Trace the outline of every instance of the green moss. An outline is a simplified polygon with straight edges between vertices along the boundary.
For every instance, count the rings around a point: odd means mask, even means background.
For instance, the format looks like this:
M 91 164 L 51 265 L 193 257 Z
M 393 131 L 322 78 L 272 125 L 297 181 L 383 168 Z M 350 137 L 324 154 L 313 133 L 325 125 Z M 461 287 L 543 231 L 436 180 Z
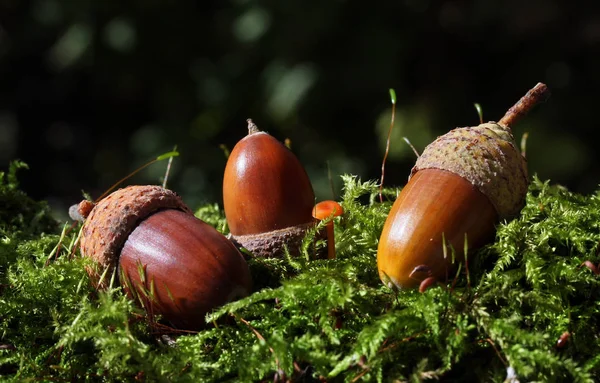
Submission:
M 8 173 L 0 172 L 0 236 L 13 236 L 17 235 L 21 238 L 30 237 L 46 232 L 54 232 L 57 224 L 51 217 L 48 205 L 44 202 L 35 202 L 19 189 L 19 183 L 17 177 L 17 173 L 19 169 L 27 169 L 27 165 L 19 161 L 15 161 L 10 164 Z
M 210 313 L 206 330 L 193 334 L 162 336 L 169 329 L 151 321 L 117 289 L 97 293 L 90 285 L 85 268 L 91 265 L 79 256 L 74 242 L 78 229 L 68 230 L 52 221 L 46 204 L 33 201 L 18 189 L 15 173 L 22 164 L 14 163 L 8 173 L 0 177 L 0 294 L 0 373 L 6 381 L 215 381 L 268 381 L 290 379 L 298 381 L 374 381 L 467 380 L 504 382 L 510 365 L 521 381 L 592 381 L 600 379 L 599 303 L 598 298 L 599 277 L 580 264 L 584 261 L 600 262 L 600 195 L 582 196 L 534 178 L 530 186 L 525 208 L 517 219 L 499 224 L 495 242 L 469 255 L 469 284 L 464 269 L 457 276 L 455 288 L 438 286 L 421 294 L 414 290 L 393 292 L 381 285 L 376 268 L 376 251 L 379 234 L 398 189 L 384 189 L 388 202 L 378 203 L 378 184 L 343 175 L 345 215 L 336 219 L 337 260 L 312 260 L 316 248 L 307 237 L 302 257 L 273 260 L 253 259 L 249 261 L 257 289 L 253 294 Z M 217 205 L 206 205 L 196 214 L 219 230 L 227 230 L 223 214 Z M 556 347 L 557 340 L 567 330 L 572 335 L 563 347 Z

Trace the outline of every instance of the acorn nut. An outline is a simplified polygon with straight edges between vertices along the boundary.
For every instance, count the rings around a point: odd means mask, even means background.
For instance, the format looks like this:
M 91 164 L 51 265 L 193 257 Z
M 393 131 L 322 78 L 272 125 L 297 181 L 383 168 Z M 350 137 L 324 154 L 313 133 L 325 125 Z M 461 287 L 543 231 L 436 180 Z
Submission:
M 529 182 L 526 161 L 518 149 L 510 128 L 516 121 L 535 105 L 548 97 L 549 91 L 545 84 L 539 83 L 513 106 L 499 122 L 488 122 L 475 127 L 457 128 L 438 138 L 425 148 L 412 170 L 408 182 L 394 203 L 383 228 L 378 248 L 377 261 L 380 278 L 389 287 L 403 288 L 416 286 L 427 278 L 443 279 L 452 268 L 454 256 L 458 262 L 464 261 L 465 238 L 469 249 L 478 248 L 493 239 L 496 224 L 501 220 L 515 217 L 524 205 Z
M 225 215 L 233 240 L 259 257 L 277 257 L 282 255 L 286 245 L 291 254 L 298 254 L 300 245 L 307 231 L 315 225 L 316 221 L 312 216 L 315 197 L 310 180 L 305 170 L 294 154 L 284 145 L 267 133 L 260 131 L 251 120 L 247 120 L 249 134 L 237 143 L 229 156 L 224 173 L 223 190 L 223 200 Z
M 81 252 L 92 259 L 99 265 L 99 270 L 89 270 L 93 281 L 98 284 L 103 273 L 107 274 L 101 287 L 105 287 L 113 272 L 117 271 L 116 277 L 129 295 L 139 298 L 145 309 L 151 314 L 160 314 L 176 328 L 188 330 L 198 330 L 204 326 L 206 313 L 232 300 L 248 295 L 251 291 L 251 276 L 246 262 L 233 243 L 211 226 L 196 217 L 175 192 L 158 186 L 129 186 L 116 191 L 94 205 L 87 200 L 79 204 L 79 213 L 86 219 L 83 226 L 81 240 Z

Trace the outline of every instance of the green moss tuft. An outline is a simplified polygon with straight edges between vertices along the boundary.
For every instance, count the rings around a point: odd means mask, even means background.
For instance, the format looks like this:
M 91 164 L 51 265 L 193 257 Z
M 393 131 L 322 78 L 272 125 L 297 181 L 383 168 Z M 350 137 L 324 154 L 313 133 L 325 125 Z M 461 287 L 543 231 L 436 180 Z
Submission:
M 0 236 L 13 236 L 17 235 L 21 238 L 34 236 L 41 233 L 54 232 L 57 226 L 57 222 L 51 217 L 49 208 L 47 203 L 34 201 L 19 189 L 19 183 L 17 177 L 17 172 L 21 169 L 28 169 L 27 165 L 20 161 L 14 161 L 10 165 L 7 173 L 0 171 L 0 216 Z
M 168 329 L 149 320 L 141 310 L 125 297 L 120 288 L 102 292 L 92 290 L 86 271 L 90 261 L 81 258 L 74 246 L 78 230 L 59 229 L 51 219 L 46 204 L 33 201 L 18 189 L 15 172 L 23 164 L 15 163 L 7 175 L 1 175 L 0 198 L 12 213 L 0 212 L 0 373 L 6 381 L 40 380 L 45 381 L 267 381 L 291 379 L 295 381 L 414 381 L 438 379 L 442 381 L 504 381 L 510 366 L 521 381 L 592 381 L 600 379 L 598 276 L 580 265 L 585 261 L 600 263 L 600 195 L 581 196 L 533 177 L 525 208 L 517 219 L 499 224 L 495 242 L 469 254 L 469 284 L 464 269 L 442 286 L 434 287 L 421 294 L 414 290 L 390 291 L 379 280 L 376 267 L 376 248 L 381 230 L 398 189 L 384 189 L 385 203 L 378 203 L 378 184 L 343 175 L 344 193 L 341 201 L 346 213 L 335 221 L 337 260 L 314 260 L 315 245 L 307 237 L 301 257 L 278 259 L 253 259 L 249 261 L 255 284 L 254 294 L 220 308 L 207 316 L 208 328 L 195 334 L 166 334 Z M 222 210 L 215 204 L 198 208 L 196 215 L 223 232 L 227 229 Z M 566 330 L 572 335 L 561 348 L 556 342 Z

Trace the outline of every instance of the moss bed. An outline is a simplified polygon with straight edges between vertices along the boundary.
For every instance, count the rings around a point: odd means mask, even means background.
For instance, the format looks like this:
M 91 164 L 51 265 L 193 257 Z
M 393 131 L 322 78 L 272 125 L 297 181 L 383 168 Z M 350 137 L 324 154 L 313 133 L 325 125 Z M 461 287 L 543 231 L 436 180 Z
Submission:
M 0 375 L 3 381 L 163 381 L 168 382 L 259 381 L 338 382 L 373 381 L 600 381 L 600 306 L 598 298 L 599 277 L 581 263 L 600 261 L 600 194 L 582 196 L 533 177 L 525 206 L 518 218 L 498 225 L 495 242 L 469 254 L 469 274 L 463 267 L 444 284 L 420 293 L 415 290 L 393 291 L 381 285 L 376 268 L 377 242 L 387 214 L 399 189 L 383 189 L 387 201 L 379 204 L 377 183 L 344 174 L 342 204 L 346 213 L 336 221 L 337 260 L 311 260 L 314 249 L 308 236 L 301 257 L 269 260 L 248 259 L 255 283 L 254 294 L 229 304 L 208 315 L 206 329 L 197 333 L 176 333 L 157 318 L 150 318 L 118 289 L 100 292 L 93 290 L 85 269 L 90 261 L 81 257 L 75 245 L 78 228 L 70 230 L 71 222 L 55 222 L 46 203 L 33 200 L 20 190 L 16 173 L 25 164 L 14 161 L 7 173 L 0 173 Z M 195 214 L 224 233 L 227 229 L 222 210 L 214 204 L 198 207 Z

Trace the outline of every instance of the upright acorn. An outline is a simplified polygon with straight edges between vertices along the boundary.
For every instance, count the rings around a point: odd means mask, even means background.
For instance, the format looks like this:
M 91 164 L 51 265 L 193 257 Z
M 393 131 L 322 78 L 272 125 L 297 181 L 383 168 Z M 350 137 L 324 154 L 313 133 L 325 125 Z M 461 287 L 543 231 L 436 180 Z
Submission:
M 204 326 L 206 313 L 220 305 L 251 293 L 251 277 L 247 264 L 235 246 L 230 241 L 211 226 L 195 217 L 177 194 L 160 186 L 141 186 L 131 186 L 117 190 L 96 204 L 84 200 L 79 206 L 79 213 L 85 219 L 81 237 L 81 252 L 98 263 L 99 270 L 90 270 L 93 280 L 98 283 L 101 274 L 106 274 L 103 286 L 114 272 L 129 295 L 137 296 L 150 314 L 160 314 L 178 329 L 197 330 Z
M 515 217 L 523 207 L 528 186 L 527 162 L 518 149 L 510 128 L 516 121 L 535 105 L 548 97 L 549 92 L 545 84 L 539 83 L 513 106 L 499 122 L 488 122 L 475 127 L 457 128 L 438 138 L 425 148 L 412 170 L 408 182 L 394 203 L 383 228 L 378 248 L 377 261 L 380 278 L 389 287 L 405 288 L 417 285 L 426 278 L 444 278 L 452 268 L 452 251 L 459 262 L 465 259 L 463 252 L 466 237 L 469 250 L 480 247 L 493 238 L 497 222 L 501 219 Z
M 315 197 L 310 180 L 305 170 L 294 154 L 284 145 L 267 133 L 258 130 L 257 126 L 249 118 L 248 123 L 248 135 L 237 143 L 229 156 L 224 173 L 223 190 L 224 211 L 233 240 L 252 252 L 257 257 L 276 257 L 281 255 L 285 245 L 293 253 L 297 253 L 301 242 L 307 230 L 315 225 L 315 220 L 312 216 L 312 210 L 315 203 Z

